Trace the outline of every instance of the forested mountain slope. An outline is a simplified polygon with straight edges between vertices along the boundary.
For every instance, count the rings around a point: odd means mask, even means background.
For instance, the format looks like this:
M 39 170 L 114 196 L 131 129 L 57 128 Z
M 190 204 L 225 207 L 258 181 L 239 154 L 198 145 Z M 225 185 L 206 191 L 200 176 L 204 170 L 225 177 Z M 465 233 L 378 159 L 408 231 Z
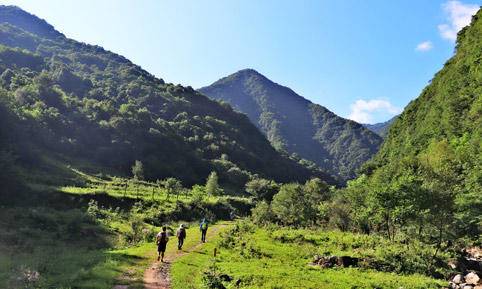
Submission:
M 105 50 L 101 47 L 84 44 L 67 38 L 44 21 L 16 7 L 10 6 L 0 6 L 0 89 L 1 109 L 7 111 L 8 115 L 2 112 L 0 117 L 10 119 L 0 123 L 1 131 L 9 132 L 9 140 L 2 138 L 2 158 L 13 156 L 24 167 L 37 167 L 47 158 L 75 160 L 126 175 L 130 173 L 130 168 L 136 159 L 144 163 L 146 179 L 159 179 L 172 176 L 181 179 L 187 185 L 203 181 L 212 170 L 218 171 L 222 180 L 243 187 L 246 180 L 254 174 L 280 181 L 304 180 L 314 173 L 279 154 L 245 115 L 233 111 L 230 107 L 211 100 L 191 88 L 165 83 L 123 57 Z
M 384 138 L 385 138 L 388 133 L 388 131 L 390 127 L 396 119 L 399 116 L 396 116 L 392 118 L 385 122 L 378 123 L 374 124 L 364 124 L 362 125 L 374 132 L 380 136 Z
M 434 222 L 441 235 L 448 231 L 451 236 L 467 233 L 477 234 L 482 232 L 482 139 L 482 10 L 473 17 L 471 25 L 466 27 L 459 32 L 456 47 L 456 53 L 435 76 L 417 99 L 413 100 L 391 126 L 387 137 L 380 150 L 371 162 L 367 163 L 363 170 L 366 175 L 351 184 L 350 188 L 368 197 L 366 205 L 370 211 L 384 216 L 387 221 L 393 218 L 405 225 L 415 220 L 419 224 Z
M 249 119 L 263 131 L 272 145 L 281 150 L 285 150 L 291 154 L 295 153 L 301 157 L 313 161 L 324 169 L 346 180 L 354 177 L 355 171 L 377 151 L 382 139 L 377 135 L 356 122 L 339 117 L 324 107 L 313 103 L 297 94 L 293 90 L 275 83 L 252 69 L 245 69 L 221 79 L 209 86 L 198 90 L 214 99 L 226 101 L 236 109 L 248 115 Z

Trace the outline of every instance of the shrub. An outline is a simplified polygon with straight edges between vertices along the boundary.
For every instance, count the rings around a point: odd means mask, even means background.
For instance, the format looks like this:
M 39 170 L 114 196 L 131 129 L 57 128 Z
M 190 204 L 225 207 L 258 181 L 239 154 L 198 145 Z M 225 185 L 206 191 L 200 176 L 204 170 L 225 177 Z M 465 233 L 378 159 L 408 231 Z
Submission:
M 255 224 L 262 225 L 266 225 L 275 220 L 275 217 L 272 211 L 270 206 L 267 202 L 263 201 L 262 201 L 257 204 L 255 208 L 253 208 L 251 212 L 252 214 L 252 219 Z
M 311 196 L 305 193 L 303 186 L 296 184 L 286 184 L 281 186 L 279 193 L 275 195 L 271 204 L 271 209 L 281 223 L 285 225 L 298 226 L 303 226 L 310 225 L 316 222 L 318 213 L 317 204 L 311 197 Z
M 330 216 L 329 223 L 330 225 L 339 229 L 343 231 L 347 231 L 350 227 L 351 219 L 350 220 L 351 215 L 350 214 L 351 210 L 350 205 L 341 198 L 337 198 L 331 203 L 330 203 L 328 211 Z
M 223 284 L 220 272 L 214 261 L 209 267 L 208 269 L 203 272 L 202 279 L 202 284 L 203 288 L 210 289 L 224 289 L 226 288 Z

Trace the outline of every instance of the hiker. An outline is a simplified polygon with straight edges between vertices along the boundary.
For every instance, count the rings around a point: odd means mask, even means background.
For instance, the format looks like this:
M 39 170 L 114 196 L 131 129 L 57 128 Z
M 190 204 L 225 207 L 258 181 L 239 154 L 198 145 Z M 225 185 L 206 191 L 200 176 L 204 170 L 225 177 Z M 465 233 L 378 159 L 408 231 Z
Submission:
M 167 233 L 167 228 L 168 227 L 164 226 L 162 227 L 162 231 L 158 233 L 156 237 L 156 241 L 158 248 L 158 258 L 157 260 L 161 259 L 161 262 L 165 262 L 163 260 L 167 244 L 169 240 Z
M 186 237 L 186 230 L 184 224 L 181 224 L 176 234 L 178 239 L 178 250 L 181 250 L 185 239 Z
M 206 235 L 208 228 L 208 222 L 204 217 L 200 224 L 200 228 L 202 236 L 203 237 L 201 239 L 204 244 L 206 241 Z

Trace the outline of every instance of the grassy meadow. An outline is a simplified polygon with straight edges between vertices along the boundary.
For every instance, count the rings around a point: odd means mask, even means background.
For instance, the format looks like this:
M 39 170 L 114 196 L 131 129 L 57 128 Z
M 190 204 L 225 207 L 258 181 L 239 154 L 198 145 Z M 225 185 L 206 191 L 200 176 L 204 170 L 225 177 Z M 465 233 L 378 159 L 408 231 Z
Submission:
M 186 288 L 397 288 L 441 288 L 446 282 L 418 274 L 402 273 L 394 273 L 398 269 L 390 268 L 376 270 L 368 268 L 323 268 L 310 264 L 314 255 L 344 255 L 371 258 L 380 262 L 389 262 L 389 252 L 400 252 L 410 250 L 410 248 L 402 248 L 403 244 L 389 242 L 381 237 L 363 235 L 334 231 L 291 229 L 278 227 L 262 228 L 244 222 L 234 225 L 217 239 L 217 244 L 209 244 L 198 251 L 182 257 L 174 263 L 172 270 L 174 278 L 173 288 L 177 289 Z M 212 250 L 217 246 L 219 252 L 216 258 L 212 258 Z M 413 248 L 412 256 L 422 253 Z M 225 281 L 228 275 L 229 282 Z
M 41 183 L 33 181 L 41 179 L 41 173 L 31 176 L 25 192 L 20 193 L 0 210 L 0 288 L 111 288 L 115 285 L 128 285 L 132 288 L 142 288 L 143 271 L 153 262 L 156 253 L 155 236 L 162 225 L 167 225 L 172 235 L 181 221 L 196 230 L 187 231 L 194 236 L 186 241 L 186 246 L 190 246 L 192 242 L 198 242 L 197 223 L 202 216 L 206 216 L 213 220 L 226 218 L 231 212 L 249 205 L 249 200 L 238 197 L 225 197 L 209 196 L 196 191 L 183 188 L 170 195 L 163 186 L 156 183 L 89 174 L 69 168 L 69 171 L 63 171 L 63 181 L 51 179 Z M 167 250 L 174 250 L 176 241 L 174 237 Z M 68 183 L 76 185 L 54 185 L 57 183 Z M 71 178 L 65 181 L 67 175 Z

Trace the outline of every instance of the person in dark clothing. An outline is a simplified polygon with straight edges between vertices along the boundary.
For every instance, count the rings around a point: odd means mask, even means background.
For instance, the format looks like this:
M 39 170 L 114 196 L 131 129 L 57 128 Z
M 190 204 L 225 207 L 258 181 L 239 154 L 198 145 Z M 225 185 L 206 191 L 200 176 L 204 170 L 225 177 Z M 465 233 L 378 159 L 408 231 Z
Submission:
M 186 230 L 184 224 L 181 224 L 178 230 L 177 231 L 177 235 L 176 233 L 178 240 L 178 250 L 181 250 L 185 239 L 186 237 Z
M 208 222 L 205 218 L 201 221 L 200 225 L 201 235 L 202 233 L 201 239 L 204 244 L 206 241 L 206 236 L 208 228 Z
M 165 262 L 163 260 L 166 249 L 167 244 L 169 240 L 167 233 L 167 228 L 168 227 L 164 226 L 162 227 L 162 231 L 158 233 L 156 237 L 156 241 L 158 248 L 158 261 L 161 260 L 161 262 Z

